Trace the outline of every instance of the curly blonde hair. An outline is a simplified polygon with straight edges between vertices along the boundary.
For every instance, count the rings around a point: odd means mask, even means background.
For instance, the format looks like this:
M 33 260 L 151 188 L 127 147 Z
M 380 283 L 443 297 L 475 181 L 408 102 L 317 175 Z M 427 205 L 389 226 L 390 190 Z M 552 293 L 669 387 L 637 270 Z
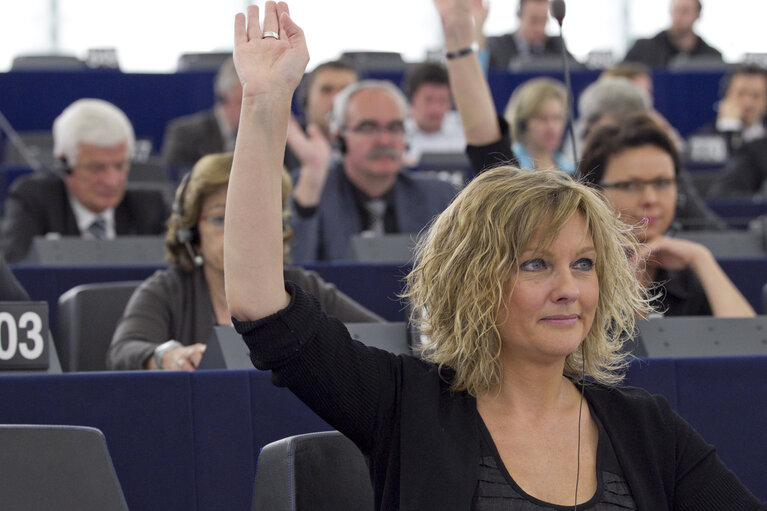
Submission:
M 566 357 L 564 375 L 579 377 L 584 363 L 585 375 L 603 384 L 617 384 L 622 380 L 626 357 L 621 348 L 634 331 L 636 314 L 649 312 L 648 301 L 637 278 L 630 254 L 637 254 L 638 245 L 630 229 L 617 218 L 598 192 L 557 171 L 528 172 L 509 165 L 487 171 L 472 181 L 431 225 L 417 245 L 414 268 L 408 276 L 404 296 L 411 300 L 413 321 L 430 340 L 424 347 L 423 358 L 456 371 L 452 381 L 452 390 L 465 391 L 474 396 L 499 390 L 502 381 L 501 340 L 497 325 L 506 283 L 511 279 L 520 262 L 519 258 L 537 234 L 542 245 L 552 242 L 565 223 L 575 214 L 581 214 L 592 237 L 597 255 L 595 265 L 599 283 L 599 297 L 593 324 L 579 350 Z
M 166 260 L 189 272 L 194 271 L 194 264 L 186 247 L 178 238 L 178 230 L 182 228 L 192 229 L 192 244 L 195 248 L 199 243 L 198 224 L 203 202 L 206 197 L 228 186 L 233 159 L 233 153 L 213 153 L 201 157 L 191 171 L 186 189 L 181 183 L 176 190 L 173 211 L 167 222 L 167 229 L 165 237 Z M 286 205 L 292 191 L 292 184 L 288 173 L 283 168 L 282 181 L 283 230 L 284 263 L 289 264 L 290 241 L 293 233 L 289 225 L 290 216 Z M 181 201 L 182 191 L 185 195 Z

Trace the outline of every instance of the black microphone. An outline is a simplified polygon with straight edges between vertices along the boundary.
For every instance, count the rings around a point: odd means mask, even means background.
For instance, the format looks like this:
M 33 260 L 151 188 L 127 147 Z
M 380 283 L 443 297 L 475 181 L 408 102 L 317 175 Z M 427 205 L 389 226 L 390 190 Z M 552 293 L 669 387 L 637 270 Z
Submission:
M 562 54 L 563 68 L 565 83 L 568 94 L 568 99 L 569 105 L 567 119 L 567 125 L 571 141 L 573 153 L 573 161 L 576 167 L 578 166 L 578 157 L 574 129 L 574 96 L 572 88 L 570 75 L 569 62 L 562 30 L 562 26 L 566 11 L 565 0 L 550 0 L 550 15 L 557 20 L 560 30 L 560 38 Z
M 557 21 L 561 28 L 566 12 L 566 6 L 564 0 L 550 0 L 550 13 L 553 18 L 557 20 Z

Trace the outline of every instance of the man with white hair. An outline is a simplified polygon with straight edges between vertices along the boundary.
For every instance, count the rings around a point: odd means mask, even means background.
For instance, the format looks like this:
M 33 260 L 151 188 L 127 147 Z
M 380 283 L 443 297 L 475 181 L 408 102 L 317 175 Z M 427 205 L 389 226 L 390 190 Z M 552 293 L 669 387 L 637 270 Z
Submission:
M 365 80 L 348 86 L 336 96 L 330 115 L 330 130 L 342 158 L 339 163 L 328 168 L 328 163 L 302 166 L 294 191 L 292 223 L 294 231 L 292 254 L 294 261 L 304 261 L 348 258 L 347 245 L 353 235 L 366 231 L 372 235 L 418 232 L 438 213 L 448 205 L 456 191 L 451 184 L 431 178 L 419 178 L 403 170 L 403 158 L 405 151 L 404 125 L 407 114 L 407 101 L 403 93 L 389 81 Z
M 56 175 L 49 174 L 28 176 L 17 180 L 12 185 L 5 203 L 5 215 L 2 222 L 2 248 L 9 263 L 25 259 L 34 237 L 54 233 L 93 239 L 110 239 L 120 235 L 158 235 L 163 233 L 167 210 L 161 193 L 148 190 L 126 190 L 126 182 L 130 167 L 130 157 L 135 140 L 132 125 L 124 113 L 111 103 L 98 99 L 81 99 L 68 106 L 53 123 L 54 156 L 61 164 L 61 171 Z

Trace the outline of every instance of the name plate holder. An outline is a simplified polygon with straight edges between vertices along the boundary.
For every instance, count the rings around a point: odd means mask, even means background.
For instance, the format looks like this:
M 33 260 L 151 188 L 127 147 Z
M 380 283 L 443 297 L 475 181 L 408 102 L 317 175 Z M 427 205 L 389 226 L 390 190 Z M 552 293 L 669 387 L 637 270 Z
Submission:
M 49 331 L 48 304 L 44 301 L 36 302 L 0 302 L 0 371 L 17 372 L 40 372 L 61 373 L 61 366 Z

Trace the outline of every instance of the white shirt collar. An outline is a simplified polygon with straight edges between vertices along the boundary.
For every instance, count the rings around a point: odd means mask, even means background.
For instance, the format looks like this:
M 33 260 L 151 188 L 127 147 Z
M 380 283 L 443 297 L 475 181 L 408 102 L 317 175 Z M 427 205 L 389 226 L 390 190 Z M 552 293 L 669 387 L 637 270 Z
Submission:
M 106 223 L 106 235 L 107 239 L 112 239 L 116 237 L 116 233 L 114 215 L 114 207 L 97 214 L 88 209 L 73 196 L 68 194 L 70 204 L 76 219 L 77 224 L 83 238 L 88 239 L 94 239 L 87 228 L 99 217 L 104 219 Z

